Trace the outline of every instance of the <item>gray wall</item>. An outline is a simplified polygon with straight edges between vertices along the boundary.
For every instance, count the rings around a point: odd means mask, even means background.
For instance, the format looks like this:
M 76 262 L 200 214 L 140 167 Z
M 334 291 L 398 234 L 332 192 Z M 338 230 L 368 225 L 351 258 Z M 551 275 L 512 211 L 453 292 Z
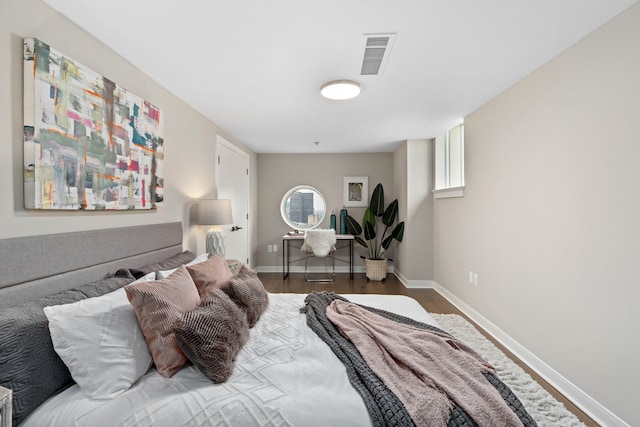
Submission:
M 640 425 L 640 414 L 637 410 L 640 350 L 637 328 L 640 323 L 638 262 L 640 258 L 640 166 L 640 4 L 636 4 L 475 112 L 465 119 L 466 190 L 463 198 L 434 200 L 435 280 L 630 425 Z M 478 273 L 479 287 L 470 286 L 467 278 L 468 269 Z
M 215 170 L 215 140 L 218 132 L 240 146 L 231 136 L 227 135 L 212 122 L 205 118 L 129 63 L 39 0 L 3 0 L 0 4 L 0 58 L 3 65 L 0 70 L 0 144 L 3 154 L 0 158 L 0 180 L 3 184 L 0 208 L 0 238 L 177 221 L 183 221 L 185 232 L 185 248 L 195 251 L 203 250 L 204 230 L 192 225 L 191 212 L 193 201 L 203 196 L 216 197 Z M 23 37 L 37 37 L 86 66 L 107 77 L 161 108 L 165 116 L 164 138 L 166 142 L 165 179 L 165 206 L 155 211 L 125 212 L 73 212 L 27 211 L 23 208 L 23 139 L 22 135 L 23 117 Z M 255 177 L 256 155 L 251 153 L 252 172 Z M 257 184 L 253 179 L 253 194 Z
M 376 184 L 382 183 L 389 201 L 393 200 L 393 153 L 364 153 L 362 154 L 258 154 L 258 204 L 260 208 L 258 223 L 258 236 L 257 265 L 261 271 L 274 271 L 282 268 L 282 236 L 291 229 L 283 221 L 280 212 L 280 204 L 283 197 L 288 190 L 297 185 L 305 184 L 316 188 L 323 194 L 327 203 L 328 213 L 320 228 L 329 228 L 329 214 L 333 208 L 337 217 L 343 205 L 343 176 L 368 176 L 369 188 L 368 199 Z M 347 209 L 351 216 L 360 221 L 365 209 L 352 207 Z M 267 245 L 278 244 L 278 253 L 267 253 Z M 358 256 L 356 266 L 363 266 L 364 262 Z M 338 262 L 335 267 L 345 266 Z

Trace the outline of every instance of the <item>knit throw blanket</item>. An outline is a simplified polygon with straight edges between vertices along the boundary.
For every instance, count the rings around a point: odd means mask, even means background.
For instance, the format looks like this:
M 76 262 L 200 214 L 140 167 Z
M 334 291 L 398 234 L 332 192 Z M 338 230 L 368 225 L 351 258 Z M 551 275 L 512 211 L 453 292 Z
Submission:
M 306 313 L 308 325 L 332 350 L 345 366 L 349 380 L 361 396 L 375 426 L 523 426 L 535 426 L 536 424 L 510 389 L 498 379 L 493 368 L 468 346 L 438 328 L 389 312 L 351 303 L 341 296 L 325 292 L 314 292 L 306 297 L 306 305 L 301 311 Z

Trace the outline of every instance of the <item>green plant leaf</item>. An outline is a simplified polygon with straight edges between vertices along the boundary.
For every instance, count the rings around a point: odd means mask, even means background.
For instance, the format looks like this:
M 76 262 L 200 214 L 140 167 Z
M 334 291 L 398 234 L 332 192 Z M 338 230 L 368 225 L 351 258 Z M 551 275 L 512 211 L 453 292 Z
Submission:
M 399 222 L 396 226 L 392 232 L 390 237 L 391 237 L 399 242 L 402 242 L 403 238 L 404 230 L 404 222 Z
M 389 248 L 394 239 L 393 235 L 390 235 L 382 241 L 382 246 L 385 250 Z
M 350 234 L 356 236 L 360 235 L 362 232 L 362 228 L 360 225 L 354 218 L 347 214 L 345 218 L 345 223 L 347 231 Z
M 371 197 L 370 206 L 369 206 L 371 210 L 375 216 L 382 216 L 384 212 L 384 192 L 383 187 L 381 183 L 378 183 L 373 192 Z
M 365 240 L 358 236 L 354 236 L 355 241 L 361 245 L 366 249 L 368 249 L 368 246 Z
M 372 225 L 373 226 L 375 226 L 376 222 L 376 217 L 372 210 L 370 208 L 366 208 L 365 212 L 364 213 L 362 222 L 363 228 L 368 223 Z
M 383 224 L 387 226 L 387 227 L 391 226 L 394 222 L 397 215 L 398 209 L 398 201 L 396 198 L 387 208 L 384 213 L 382 220 Z
M 374 226 L 370 223 L 365 221 L 364 226 L 364 236 L 365 240 L 371 240 L 375 238 L 376 234 Z

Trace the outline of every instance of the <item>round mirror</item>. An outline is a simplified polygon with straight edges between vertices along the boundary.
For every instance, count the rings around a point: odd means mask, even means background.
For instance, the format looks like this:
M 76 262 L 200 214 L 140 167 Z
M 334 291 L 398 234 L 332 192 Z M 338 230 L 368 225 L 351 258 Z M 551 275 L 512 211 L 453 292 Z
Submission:
M 280 209 L 283 220 L 291 227 L 295 230 L 305 230 L 312 229 L 319 226 L 325 217 L 326 211 L 326 205 L 325 200 L 321 193 L 313 187 L 305 185 L 301 185 L 293 188 L 286 193 L 282 200 Z

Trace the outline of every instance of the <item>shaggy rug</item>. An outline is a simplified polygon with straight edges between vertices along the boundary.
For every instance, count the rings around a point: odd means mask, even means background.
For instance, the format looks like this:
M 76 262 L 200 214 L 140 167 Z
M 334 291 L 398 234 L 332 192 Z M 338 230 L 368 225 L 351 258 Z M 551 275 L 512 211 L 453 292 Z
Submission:
M 438 314 L 430 313 L 443 330 L 466 343 L 476 351 L 496 369 L 498 376 L 516 395 L 530 414 L 540 427 L 553 427 L 585 426 L 575 415 L 568 411 L 562 403 L 558 401 L 519 366 L 512 361 L 491 342 L 480 333 L 474 326 L 459 315 L 451 314 Z

